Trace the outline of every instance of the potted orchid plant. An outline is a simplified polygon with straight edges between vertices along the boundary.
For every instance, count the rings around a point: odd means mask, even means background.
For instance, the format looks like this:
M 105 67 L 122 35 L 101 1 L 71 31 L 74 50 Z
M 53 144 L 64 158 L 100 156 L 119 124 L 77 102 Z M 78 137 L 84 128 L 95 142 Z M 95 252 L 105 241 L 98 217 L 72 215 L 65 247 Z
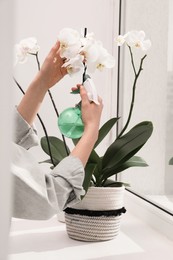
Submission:
M 100 129 L 98 139 L 92 152 L 86 167 L 86 174 L 84 183 L 84 187 L 86 191 L 90 185 L 101 187 L 111 186 L 111 187 L 124 185 L 123 183 L 108 179 L 109 178 L 131 167 L 139 166 L 144 167 L 148 165 L 142 158 L 135 155 L 142 147 L 145 144 L 152 133 L 153 127 L 151 122 L 142 122 L 135 126 L 128 132 L 126 132 L 131 118 L 134 106 L 137 83 L 139 77 L 143 69 L 143 64 L 144 60 L 147 56 L 146 51 L 150 48 L 151 44 L 150 40 L 145 40 L 145 33 L 142 31 L 132 31 L 123 36 L 119 35 L 116 41 L 119 46 L 126 45 L 129 50 L 131 62 L 134 74 L 134 80 L 132 90 L 132 96 L 131 103 L 127 120 L 123 128 L 112 144 L 107 148 L 104 155 L 100 156 L 97 153 L 95 149 L 97 147 L 119 119 L 117 118 L 110 118 Z M 60 32 L 59 38 L 62 48 L 61 56 L 67 59 L 63 66 L 65 66 L 70 74 L 72 74 L 80 71 L 84 71 L 83 76 L 84 81 L 87 76 L 87 71 L 92 74 L 96 69 L 102 71 L 106 68 L 112 68 L 115 64 L 115 60 L 103 47 L 100 41 L 96 41 L 93 34 L 89 34 L 85 37 L 81 39 L 76 31 L 70 31 L 66 28 Z M 48 137 L 52 148 L 54 161 L 56 165 L 67 155 L 63 143 L 60 139 L 53 137 Z M 133 55 L 133 49 L 139 49 L 145 53 L 140 60 L 139 68 L 135 68 L 135 63 Z M 41 140 L 41 144 L 44 151 L 49 155 L 48 147 L 45 136 Z M 74 144 L 78 143 L 78 139 L 73 139 Z M 56 148 L 61 145 L 61 150 Z
M 87 193 L 80 203 L 71 208 L 65 209 L 65 217 L 68 235 L 72 238 L 87 241 L 107 240 L 116 236 L 119 230 L 121 214 L 126 212 L 123 206 L 123 196 L 124 186 L 128 184 L 115 180 L 115 176 L 119 173 L 131 167 L 144 167 L 148 165 L 143 159 L 135 154 L 143 147 L 151 135 L 153 130 L 153 126 L 151 122 L 147 121 L 141 122 L 128 131 L 128 128 L 134 106 L 137 83 L 139 77 L 143 69 L 143 64 L 144 60 L 147 56 L 146 51 L 150 48 L 151 44 L 150 40 L 145 40 L 145 33 L 142 31 L 131 31 L 124 35 L 120 35 L 116 40 L 119 46 L 125 45 L 129 50 L 131 64 L 133 69 L 134 77 L 131 102 L 127 120 L 121 131 L 110 146 L 106 150 L 104 154 L 100 156 L 96 151 L 97 147 L 119 119 L 117 118 L 110 118 L 100 129 L 98 139 L 90 156 L 87 164 L 85 168 L 85 177 L 83 187 Z M 89 77 L 87 72 L 92 73 L 97 69 L 102 71 L 105 68 L 112 68 L 115 63 L 114 59 L 107 51 L 100 42 L 96 41 L 92 34 L 85 34 L 84 38 L 80 39 L 71 35 L 71 32 L 65 29 L 60 34 L 59 38 L 62 48 L 62 57 L 66 59 L 65 65 L 69 73 L 83 70 L 83 82 L 85 85 L 85 80 Z M 53 151 L 53 158 L 57 164 L 66 156 L 62 141 L 55 137 L 48 137 Z M 140 57 L 139 67 L 136 67 L 133 53 L 134 49 L 138 49 L 145 53 Z M 42 137 L 41 142 L 43 150 L 50 155 L 49 153 L 46 139 Z M 80 139 L 73 139 L 75 145 Z M 62 150 L 58 149 L 61 143 Z M 106 232 L 104 228 L 109 226 Z
M 115 177 L 121 172 L 131 167 L 146 167 L 147 163 L 140 157 L 135 155 L 144 145 L 151 136 L 153 129 L 152 121 L 144 121 L 139 123 L 130 130 L 128 128 L 134 107 L 136 90 L 138 79 L 143 69 L 143 64 L 144 60 L 147 56 L 146 52 L 150 48 L 151 44 L 150 40 L 145 40 L 145 33 L 142 31 L 131 31 L 123 35 L 119 35 L 116 41 L 118 46 L 124 45 L 128 48 L 132 67 L 134 75 L 134 79 L 132 87 L 132 94 L 128 117 L 126 122 L 120 133 L 116 136 L 114 140 L 101 156 L 97 153 L 96 148 L 111 130 L 120 118 L 111 118 L 100 128 L 98 139 L 90 156 L 87 164 L 85 168 L 85 178 L 83 184 L 86 194 L 80 203 L 71 208 L 65 210 L 67 229 L 68 235 L 72 238 L 87 241 L 94 241 L 111 239 L 117 235 L 119 230 L 121 214 L 126 212 L 123 206 L 123 196 L 124 186 L 129 185 L 116 180 Z M 68 28 L 64 28 L 59 34 L 58 38 L 61 48 L 61 57 L 66 60 L 63 65 L 67 70 L 70 75 L 78 73 L 82 73 L 82 84 L 86 81 L 95 70 L 103 71 L 106 68 L 110 69 L 114 67 L 115 63 L 114 57 L 104 48 L 101 42 L 95 39 L 94 34 L 89 34 L 86 30 L 83 37 L 75 30 Z M 53 136 L 48 136 L 46 129 L 39 115 L 38 115 L 43 127 L 46 136 L 41 138 L 41 144 L 43 151 L 51 157 L 43 162 L 51 164 L 51 168 L 55 167 L 64 157 L 68 156 L 69 152 L 65 139 L 63 132 L 62 134 L 62 140 Z M 24 51 L 18 51 L 18 58 L 23 63 L 23 53 L 27 55 L 30 54 L 35 55 L 39 69 L 38 52 L 38 48 L 31 44 L 27 49 L 25 45 Z M 135 64 L 133 51 L 138 48 L 143 54 L 141 55 L 138 68 Z M 104 226 L 111 221 L 111 230 L 104 231 Z M 49 95 L 56 111 L 57 108 L 49 90 Z M 88 232 L 88 223 L 93 219 L 89 233 Z M 72 140 L 74 145 L 80 140 L 75 138 Z M 108 197 L 111 198 L 111 204 L 108 203 Z M 96 89 L 94 88 L 93 96 L 95 97 Z M 72 228 L 71 223 L 76 223 Z M 56 116 L 60 117 L 58 111 Z M 102 229 L 98 230 L 99 225 Z

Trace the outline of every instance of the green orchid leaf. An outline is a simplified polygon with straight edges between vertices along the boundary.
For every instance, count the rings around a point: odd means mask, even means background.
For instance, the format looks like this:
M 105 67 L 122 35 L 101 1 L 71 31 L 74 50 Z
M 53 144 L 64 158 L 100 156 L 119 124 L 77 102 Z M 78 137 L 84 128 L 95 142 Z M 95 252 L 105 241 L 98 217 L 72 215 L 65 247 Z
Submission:
M 97 151 L 93 150 L 92 151 L 88 160 L 87 164 L 95 164 L 97 166 L 94 171 L 93 174 L 95 177 L 97 181 L 100 177 L 99 176 L 101 171 L 102 159 L 96 152 Z M 76 145 L 80 139 L 73 139 L 72 142 L 73 140 L 74 145 Z
M 74 145 L 76 146 L 76 145 L 80 139 L 72 139 Z
M 169 161 L 169 165 L 173 165 L 173 156 Z
M 46 159 L 48 160 L 40 161 L 39 164 L 46 163 L 52 164 L 52 161 L 50 159 Z M 55 160 L 54 159 L 54 161 L 55 161 Z
M 118 165 L 121 165 L 128 160 L 142 148 L 142 147 L 147 141 L 151 135 L 153 130 L 153 126 L 151 122 L 145 121 L 141 123 L 132 128 L 128 133 L 114 141 L 107 150 L 103 158 L 102 164 L 104 173 L 105 171 L 109 169 L 117 168 Z
M 115 124 L 118 120 L 120 118 L 113 118 L 109 120 L 100 128 L 98 138 L 95 144 L 94 148 L 96 148 L 105 137 L 109 132 L 111 129 Z
M 90 187 L 92 176 L 96 167 L 97 167 L 97 164 L 92 163 L 88 163 L 85 168 L 85 175 L 83 183 L 83 187 L 86 192 L 87 192 L 88 188 Z
M 75 90 L 70 92 L 70 94 L 79 94 L 80 92 L 80 90 L 78 89 Z
M 119 167 L 119 164 L 117 169 L 115 170 L 119 172 L 126 170 L 127 168 L 134 167 L 147 167 L 148 165 L 144 159 L 138 156 L 132 156 L 132 157 L 121 165 Z
M 110 179 L 107 179 L 104 183 L 103 187 L 119 187 L 126 186 L 124 187 L 129 187 L 131 186 L 127 183 L 122 182 L 114 181 Z
M 107 170 L 103 171 L 101 179 L 106 179 L 117 174 L 118 173 L 123 171 L 131 167 L 147 167 L 148 165 L 144 159 L 138 156 L 134 156 L 132 157 L 128 160 L 122 164 L 115 165 L 114 167 L 106 169 Z
M 138 167 L 144 167 L 148 166 L 148 165 L 145 160 L 141 157 L 137 156 L 135 156 L 131 157 L 128 161 L 125 162 L 126 166 L 131 167 L 135 166 Z
M 64 142 L 58 138 L 53 136 L 52 136 L 47 137 L 49 138 L 50 147 L 53 159 L 58 163 L 67 156 L 67 154 L 64 144 Z M 44 151 L 46 154 L 50 155 L 49 152 L 47 141 L 46 137 L 42 137 L 41 140 L 41 146 Z
M 97 164 L 97 167 L 94 172 L 94 175 L 97 180 L 100 178 L 100 174 L 102 167 L 102 158 L 100 157 L 99 156 L 96 152 L 97 151 L 93 150 L 92 151 L 89 158 L 88 163 L 92 163 Z
M 101 163 L 101 159 L 95 150 L 92 150 L 92 151 L 89 158 L 88 162 L 93 163 L 101 164 L 99 163 Z
M 97 187 L 101 182 L 101 164 L 97 164 L 97 166 L 94 171 L 93 174 L 94 178 L 95 176 L 95 182 Z
M 59 164 L 59 161 L 57 161 L 57 160 L 53 159 L 54 165 L 52 166 L 52 162 L 51 159 L 46 159 L 47 160 L 41 161 L 39 162 L 39 164 L 42 164 L 42 163 L 48 163 L 48 164 L 51 164 L 50 168 L 52 169 Z M 52 167 L 53 167 L 53 168 Z

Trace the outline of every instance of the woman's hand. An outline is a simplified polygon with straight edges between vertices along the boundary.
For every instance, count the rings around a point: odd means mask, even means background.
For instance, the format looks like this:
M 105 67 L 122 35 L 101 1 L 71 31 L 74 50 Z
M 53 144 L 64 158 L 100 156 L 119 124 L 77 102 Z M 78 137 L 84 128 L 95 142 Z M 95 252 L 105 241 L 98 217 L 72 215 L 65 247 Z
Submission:
M 82 118 L 84 125 L 85 132 L 86 131 L 92 131 L 94 135 L 98 136 L 98 133 L 100 122 L 101 115 L 103 107 L 102 99 L 99 96 L 98 99 L 100 104 L 98 105 L 93 102 L 90 101 L 88 97 L 87 93 L 84 87 L 81 84 L 80 89 L 80 94 L 82 102 L 81 105 Z
M 99 100 L 99 105 L 89 101 L 87 93 L 84 87 L 80 85 L 77 85 L 77 88 L 80 88 L 80 93 L 82 101 L 81 104 L 82 118 L 84 125 L 84 132 L 81 138 L 71 153 L 71 155 L 72 155 L 79 158 L 83 164 L 83 166 L 85 166 L 91 153 L 95 143 L 97 141 L 99 128 L 100 120 L 103 107 L 102 101 L 100 97 Z M 76 90 L 76 86 L 75 88 L 72 88 L 72 90 Z
M 18 110 L 22 117 L 28 122 L 31 126 L 33 122 L 43 100 L 48 89 L 52 87 L 54 85 L 67 74 L 66 69 L 62 68 L 63 60 L 60 56 L 60 44 L 58 41 L 53 48 L 50 51 L 39 71 L 34 79 L 29 86 L 19 105 L 18 106 Z
M 72 91 L 74 91 L 78 89 L 80 89 L 80 94 L 82 102 L 81 103 L 82 119 L 86 130 L 87 129 L 92 129 L 93 127 L 96 129 L 100 128 L 99 127 L 101 115 L 103 107 L 102 99 L 99 96 L 98 98 L 100 105 L 95 104 L 94 102 L 90 102 L 87 93 L 85 89 L 81 84 L 77 84 L 77 86 L 72 88 Z
M 60 56 L 60 42 L 56 42 L 56 44 L 54 45 L 45 59 L 37 76 L 40 82 L 42 87 L 46 88 L 47 90 L 53 86 L 64 77 L 67 73 L 66 68 L 63 68 L 62 66 L 64 62 L 64 61 Z

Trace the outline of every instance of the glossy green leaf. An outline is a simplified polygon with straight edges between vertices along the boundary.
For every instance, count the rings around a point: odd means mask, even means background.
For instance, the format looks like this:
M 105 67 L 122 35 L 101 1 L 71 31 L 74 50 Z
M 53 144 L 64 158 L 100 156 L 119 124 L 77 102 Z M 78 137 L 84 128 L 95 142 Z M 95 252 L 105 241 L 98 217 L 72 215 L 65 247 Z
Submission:
M 93 150 L 92 151 L 89 158 L 88 163 L 92 163 L 97 164 L 97 167 L 94 172 L 94 175 L 97 181 L 100 179 L 100 173 L 102 170 L 102 158 L 100 157 L 99 156 L 96 152 L 97 151 Z
M 108 169 L 105 171 L 103 171 L 101 179 L 106 179 L 110 177 L 131 167 L 147 167 L 148 165 L 144 159 L 138 156 L 134 156 L 122 164 L 118 164 L 113 166 L 113 167 Z
M 67 154 L 64 144 L 64 142 L 58 138 L 53 136 L 48 136 L 52 155 L 52 156 L 55 161 L 56 162 L 58 163 L 67 156 Z M 41 146 L 45 153 L 49 155 L 50 155 L 49 153 L 48 146 L 47 142 L 46 137 L 42 137 L 41 140 Z
M 96 142 L 94 147 L 96 148 L 105 137 L 109 132 L 111 129 L 115 124 L 118 120 L 120 118 L 113 118 L 109 120 L 100 128 L 99 132 L 98 139 Z
M 80 92 L 80 90 L 78 89 L 75 90 L 70 92 L 72 94 L 79 94 Z
M 97 164 L 101 163 L 101 159 L 95 150 L 92 150 L 92 151 L 89 158 L 89 162 L 92 163 L 97 163 Z
M 100 128 L 98 138 L 95 144 L 94 148 L 96 148 L 105 137 L 109 132 L 111 129 L 115 124 L 118 120 L 120 118 L 112 118 L 109 120 Z M 76 145 L 80 139 L 74 139 L 72 140 L 74 144 L 75 145 Z
M 80 139 L 72 139 L 74 145 L 76 146 L 76 145 Z
M 47 163 L 52 164 L 52 161 L 49 159 L 47 159 L 43 161 L 38 162 L 41 164 L 42 163 Z M 55 161 L 55 160 L 54 159 L 54 161 Z
M 107 150 L 104 156 L 103 155 L 102 167 L 103 165 L 103 170 L 105 173 L 108 169 L 117 168 L 118 165 L 121 165 L 128 160 L 137 152 L 141 149 L 141 148 L 147 141 L 151 135 L 153 130 L 153 126 L 151 122 L 146 122 L 146 121 L 139 124 L 134 127 L 126 134 L 113 142 Z
M 89 188 L 91 183 L 91 179 L 95 169 L 97 166 L 97 164 L 92 163 L 88 163 L 85 168 L 85 175 L 83 185 L 84 190 L 87 192 L 88 188 Z
M 122 187 L 123 186 L 130 187 L 130 185 L 128 183 L 120 182 L 109 179 L 108 179 L 104 182 L 103 187 Z
M 100 175 L 102 164 L 102 158 L 100 157 L 99 156 L 94 149 L 91 153 L 88 160 L 87 165 L 90 164 L 94 164 L 98 167 L 95 167 L 95 169 L 93 173 L 93 174 L 98 182 L 98 179 L 99 181 Z M 74 144 L 75 145 L 76 145 L 80 139 L 74 139 L 72 140 Z

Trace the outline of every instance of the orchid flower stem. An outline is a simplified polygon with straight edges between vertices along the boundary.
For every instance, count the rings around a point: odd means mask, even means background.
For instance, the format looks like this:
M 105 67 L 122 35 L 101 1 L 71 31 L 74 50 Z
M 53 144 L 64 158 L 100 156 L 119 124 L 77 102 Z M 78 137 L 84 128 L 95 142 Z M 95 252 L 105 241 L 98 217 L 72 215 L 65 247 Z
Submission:
M 51 161 L 51 162 L 53 165 L 54 167 L 55 165 L 55 163 L 54 163 L 51 151 L 49 140 L 48 138 L 48 134 L 45 126 L 43 122 L 43 121 L 38 113 L 37 112 L 37 116 L 41 124 L 46 137 L 48 148 Z M 20 85 L 14 77 L 13 78 L 16 84 L 20 90 L 23 94 L 24 96 L 25 94 L 25 93 L 21 86 Z
M 59 116 L 59 114 L 55 103 L 52 95 L 50 90 L 48 88 L 48 93 L 53 106 L 56 114 L 57 116 L 58 118 Z M 69 153 L 66 142 L 64 135 L 62 135 L 62 137 L 64 144 L 67 155 L 69 155 Z M 40 70 L 40 63 L 38 57 L 38 53 L 35 54 L 38 67 L 39 72 Z
M 38 56 L 38 52 L 35 54 L 38 67 L 39 72 L 40 70 L 40 64 Z
M 137 73 L 136 70 L 134 63 L 133 54 L 131 50 L 131 47 L 129 46 L 128 45 L 131 57 L 131 61 L 132 65 L 135 75 L 134 81 L 133 83 L 132 96 L 130 108 L 129 113 L 126 124 L 124 126 L 117 138 L 117 139 L 121 137 L 127 128 L 129 124 L 132 114 L 134 106 L 135 97 L 136 91 L 136 86 L 138 78 L 140 74 L 143 69 L 142 67 L 144 59 L 145 59 L 147 55 L 145 55 L 141 58 L 140 65 Z
M 131 61 L 134 72 L 135 76 L 137 75 L 135 66 L 133 56 L 133 54 L 130 46 L 128 44 L 129 52 L 130 50 Z
M 82 77 L 82 84 L 84 84 L 85 78 L 87 67 L 84 63 L 84 71 Z
M 87 72 L 87 67 L 85 62 L 83 62 L 84 66 L 84 71 L 82 77 L 82 84 L 83 84 L 85 80 L 86 70 Z M 84 38 L 86 38 L 87 32 L 87 28 L 84 28 Z

